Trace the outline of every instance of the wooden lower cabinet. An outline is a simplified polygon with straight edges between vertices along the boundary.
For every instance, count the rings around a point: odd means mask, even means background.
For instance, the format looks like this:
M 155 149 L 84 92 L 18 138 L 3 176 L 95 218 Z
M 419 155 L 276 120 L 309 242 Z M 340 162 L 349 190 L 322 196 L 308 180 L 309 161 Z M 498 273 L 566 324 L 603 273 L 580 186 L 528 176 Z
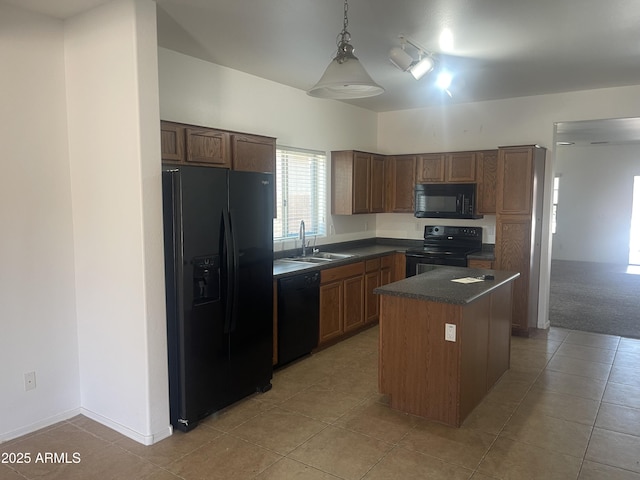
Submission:
M 393 260 L 392 273 L 392 282 L 398 281 L 406 278 L 406 255 L 403 253 L 396 252 L 398 253 L 393 254 Z
M 334 340 L 348 332 L 364 325 L 364 274 L 365 266 L 364 262 L 359 262 L 321 271 L 320 303 L 319 340 L 320 345 Z
M 344 302 L 343 297 L 344 286 L 342 280 L 325 284 L 320 286 L 320 311 L 319 334 L 319 344 L 325 343 L 342 335 L 344 330 L 343 323 L 343 306 Z
M 319 345 L 326 344 L 377 321 L 379 317 L 379 295 L 373 293 L 373 289 L 393 281 L 393 274 L 395 254 L 390 254 L 384 256 L 321 271 Z
M 362 274 L 357 276 L 348 278 L 344 280 L 343 294 L 344 312 L 343 324 L 344 328 L 344 333 L 360 328 L 364 325 L 364 313 L 363 309 L 364 303 L 364 283 Z
M 375 259 L 367 260 L 365 263 L 365 323 L 369 323 L 377 321 L 379 317 L 379 302 L 378 295 L 374 294 L 373 290 L 381 285 L 381 271 L 380 273 L 381 261 L 380 257 Z
M 489 260 L 469 259 L 467 262 L 467 267 L 470 268 L 488 269 L 492 269 L 493 267 L 493 261 Z
M 531 251 L 531 218 L 523 216 L 501 216 L 497 223 L 496 236 L 496 258 L 500 270 L 506 270 L 520 272 L 520 277 L 514 281 L 513 296 L 513 309 L 512 324 L 513 334 L 528 336 L 529 327 L 534 326 L 537 319 L 538 277 L 537 273 L 539 269 L 530 267 Z M 533 271 L 535 282 L 530 282 Z

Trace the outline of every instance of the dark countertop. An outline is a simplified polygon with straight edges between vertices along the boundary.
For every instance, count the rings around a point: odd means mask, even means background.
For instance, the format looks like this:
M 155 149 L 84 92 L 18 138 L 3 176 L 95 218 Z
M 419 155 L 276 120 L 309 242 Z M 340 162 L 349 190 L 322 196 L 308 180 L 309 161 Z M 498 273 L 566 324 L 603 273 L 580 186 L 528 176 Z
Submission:
M 372 245 L 355 247 L 353 248 L 342 248 L 338 250 L 331 250 L 343 254 L 349 254 L 354 256 L 344 259 L 336 260 L 325 262 L 321 264 L 308 264 L 301 262 L 297 263 L 286 261 L 282 261 L 286 259 L 278 259 L 274 260 L 273 271 L 274 278 L 280 278 L 300 273 L 304 271 L 317 271 L 357 262 L 396 252 L 403 252 L 407 249 L 394 245 L 388 245 L 374 244 Z M 321 248 L 320 251 L 330 251 L 330 250 Z
M 420 300 L 462 305 L 469 304 L 500 286 L 517 278 L 520 274 L 516 272 L 500 271 L 495 270 L 433 265 L 431 270 L 424 273 L 377 288 L 372 292 L 382 295 L 398 296 Z M 454 279 L 469 277 L 478 277 L 483 275 L 493 275 L 495 280 L 486 280 L 474 283 L 464 284 L 450 281 Z

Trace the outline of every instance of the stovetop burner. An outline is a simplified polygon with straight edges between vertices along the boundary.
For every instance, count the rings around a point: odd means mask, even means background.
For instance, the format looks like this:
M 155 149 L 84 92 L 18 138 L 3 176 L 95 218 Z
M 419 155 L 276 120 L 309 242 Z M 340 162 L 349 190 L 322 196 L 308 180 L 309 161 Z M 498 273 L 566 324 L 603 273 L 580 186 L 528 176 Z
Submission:
M 435 226 L 425 226 L 423 247 L 420 249 L 409 249 L 406 254 L 433 256 L 451 256 L 466 257 L 466 255 L 482 250 L 482 227 Z

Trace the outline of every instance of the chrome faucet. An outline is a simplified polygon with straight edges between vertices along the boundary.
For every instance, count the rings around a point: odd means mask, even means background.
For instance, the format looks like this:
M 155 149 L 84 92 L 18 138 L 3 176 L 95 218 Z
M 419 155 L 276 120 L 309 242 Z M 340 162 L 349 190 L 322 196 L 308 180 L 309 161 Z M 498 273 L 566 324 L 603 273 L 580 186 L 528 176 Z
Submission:
M 306 256 L 306 242 L 305 225 L 304 220 L 301 220 L 300 224 L 299 237 L 301 239 L 302 243 L 302 249 L 301 256 L 304 257 Z

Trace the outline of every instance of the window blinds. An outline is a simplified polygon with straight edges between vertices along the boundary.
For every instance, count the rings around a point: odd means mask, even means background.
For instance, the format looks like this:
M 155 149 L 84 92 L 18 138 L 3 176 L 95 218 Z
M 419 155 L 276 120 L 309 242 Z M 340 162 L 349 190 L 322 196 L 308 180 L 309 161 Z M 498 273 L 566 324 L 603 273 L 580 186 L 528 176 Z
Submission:
M 274 240 L 295 238 L 299 236 L 300 221 L 304 220 L 307 239 L 315 235 L 326 235 L 326 156 L 324 152 L 311 151 L 286 147 L 277 147 L 276 154 L 277 217 L 274 221 Z

